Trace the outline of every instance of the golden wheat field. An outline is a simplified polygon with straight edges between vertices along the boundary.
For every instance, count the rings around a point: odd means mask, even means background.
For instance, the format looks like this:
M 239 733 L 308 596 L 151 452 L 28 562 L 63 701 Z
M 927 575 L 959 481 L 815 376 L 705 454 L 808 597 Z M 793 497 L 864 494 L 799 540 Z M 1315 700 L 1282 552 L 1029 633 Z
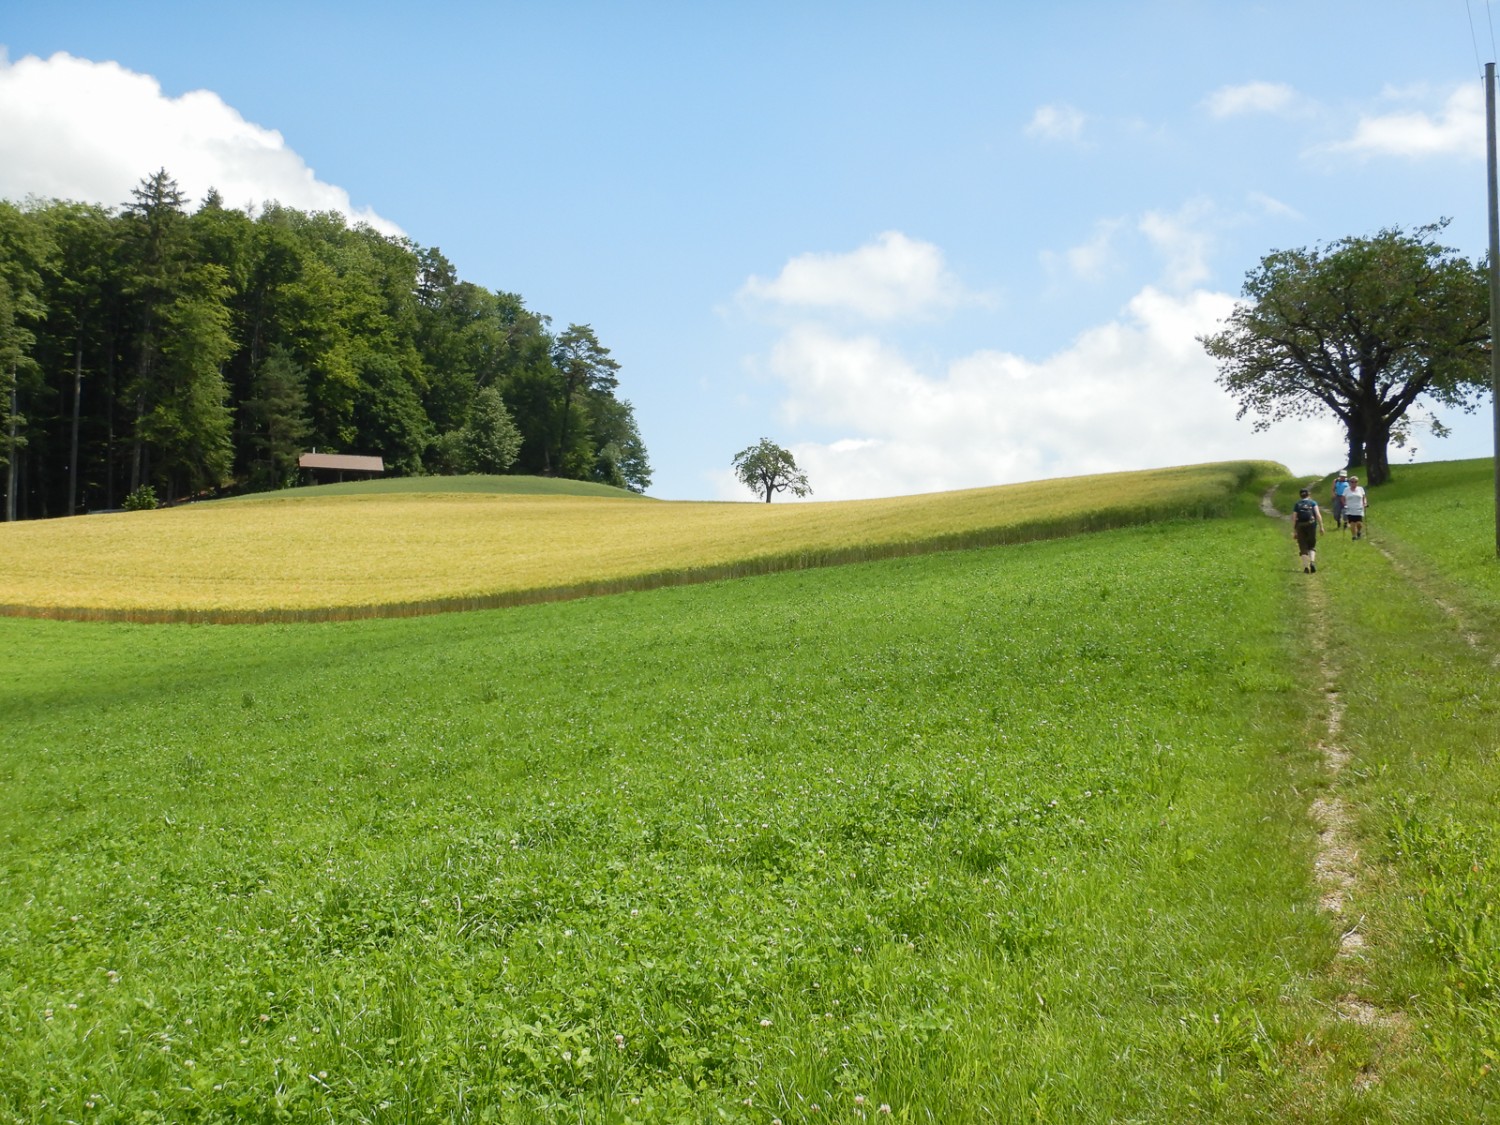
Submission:
M 665 502 L 569 495 L 501 495 L 443 491 L 443 478 L 432 478 L 433 491 L 330 496 L 299 495 L 294 491 L 162 510 L 10 524 L 0 528 L 0 611 L 47 616 L 179 620 L 307 619 L 474 608 L 939 549 L 1018 541 L 1170 517 L 1220 515 L 1251 476 L 1280 468 L 1256 462 L 1234 462 L 874 500 L 794 504 Z

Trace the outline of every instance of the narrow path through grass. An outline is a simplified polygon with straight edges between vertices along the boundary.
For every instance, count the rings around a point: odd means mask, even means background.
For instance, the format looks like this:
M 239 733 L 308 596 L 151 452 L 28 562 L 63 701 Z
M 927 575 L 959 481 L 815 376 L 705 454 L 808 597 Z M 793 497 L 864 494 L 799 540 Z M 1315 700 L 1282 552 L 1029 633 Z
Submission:
M 1321 694 L 1321 724 L 1310 732 L 1327 775 L 1327 790 L 1312 800 L 1309 811 L 1319 831 L 1313 867 L 1319 889 L 1319 908 L 1337 920 L 1341 929 L 1337 951 L 1328 968 L 1328 978 L 1336 993 L 1329 1008 L 1333 1020 L 1349 1020 L 1370 1030 L 1379 1052 L 1360 1068 L 1355 1078 L 1355 1090 L 1362 1094 L 1381 1081 L 1381 1067 L 1375 1060 L 1398 1049 L 1406 1034 L 1406 1014 L 1370 1001 L 1362 970 L 1366 950 L 1365 915 L 1360 912 L 1361 883 L 1365 873 L 1355 832 L 1354 817 L 1342 793 L 1340 781 L 1352 758 L 1342 739 L 1345 706 L 1341 685 L 1344 673 L 1331 649 L 1326 632 L 1331 607 L 1324 586 L 1328 576 L 1326 535 L 1321 545 L 1326 569 L 1301 583 L 1297 594 L 1305 606 L 1303 642 L 1317 672 L 1316 688 Z M 1289 518 L 1275 506 L 1275 488 L 1264 494 L 1261 507 L 1266 516 L 1285 523 Z M 1319 1073 L 1318 1082 L 1327 1081 L 1327 1075 Z
M 1394 493 L 1360 543 L 1332 533 L 1320 543 L 1317 575 L 1296 574 L 1306 673 L 1320 699 L 1322 716 L 1309 722 L 1308 738 L 1325 761 L 1327 785 L 1308 807 L 1320 834 L 1314 864 L 1322 908 L 1339 921 L 1341 936 L 1325 974 L 1331 1026 L 1357 1027 L 1366 1056 L 1356 1069 L 1352 1100 L 1339 1104 L 1332 1073 L 1316 1062 L 1307 1069 L 1308 1097 L 1298 1118 L 1326 1121 L 1354 1109 L 1360 1121 L 1500 1120 L 1495 1070 L 1500 1063 L 1500 939 L 1495 922 L 1500 835 L 1493 797 L 1500 780 L 1500 680 L 1494 674 L 1497 639 L 1489 590 L 1495 575 L 1473 559 L 1468 525 L 1449 527 L 1437 486 L 1424 494 L 1421 474 L 1412 472 L 1405 497 Z M 1471 523 L 1467 496 L 1452 508 Z

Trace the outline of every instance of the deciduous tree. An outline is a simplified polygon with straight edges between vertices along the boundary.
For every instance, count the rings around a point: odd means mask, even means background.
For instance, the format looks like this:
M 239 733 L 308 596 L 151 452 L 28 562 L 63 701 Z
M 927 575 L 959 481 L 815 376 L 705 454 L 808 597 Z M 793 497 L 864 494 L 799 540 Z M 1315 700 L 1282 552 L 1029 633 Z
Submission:
M 1243 302 L 1229 317 L 1223 330 L 1200 340 L 1221 367 L 1218 382 L 1239 400 L 1241 417 L 1252 414 L 1260 431 L 1283 419 L 1331 413 L 1345 426 L 1349 467 L 1365 467 L 1368 483 L 1380 485 L 1389 478 L 1388 446 L 1407 440 L 1411 408 L 1421 399 L 1472 411 L 1487 380 L 1488 311 L 1484 270 L 1437 242 L 1444 222 L 1406 232 L 1394 227 L 1367 238 L 1347 237 L 1327 246 L 1274 251 L 1246 276 Z
M 591 459 L 578 463 L 586 455 L 583 450 L 574 448 L 578 436 L 579 400 L 585 396 L 611 394 L 618 385 L 619 364 L 611 358 L 609 350 L 600 344 L 591 326 L 573 324 L 557 338 L 552 357 L 561 381 L 560 430 L 557 460 L 558 469 L 564 476 L 587 477 Z
M 797 497 L 809 496 L 812 491 L 805 473 L 798 469 L 792 452 L 763 437 L 760 442 L 741 451 L 733 458 L 733 466 L 737 479 L 770 503 L 775 493 L 786 491 Z

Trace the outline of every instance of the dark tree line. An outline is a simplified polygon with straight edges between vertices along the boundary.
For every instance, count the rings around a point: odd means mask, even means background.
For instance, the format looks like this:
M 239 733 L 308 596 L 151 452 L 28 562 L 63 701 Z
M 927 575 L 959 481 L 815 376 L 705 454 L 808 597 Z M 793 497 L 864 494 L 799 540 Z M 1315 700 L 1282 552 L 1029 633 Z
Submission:
M 381 455 L 392 474 L 512 471 L 593 480 L 643 492 L 651 470 L 629 401 L 616 397 L 619 365 L 586 324 L 553 332 L 549 318 L 527 309 L 519 296 L 463 282 L 442 252 L 347 223 L 341 215 L 267 205 L 254 215 L 225 207 L 216 191 L 190 212 L 177 185 L 164 170 L 144 179 L 121 209 L 63 201 L 0 202 L 0 464 L 5 468 L 7 518 L 37 518 L 119 507 L 134 490 L 148 485 L 169 501 L 222 491 L 275 489 L 295 482 L 297 456 L 307 450 Z

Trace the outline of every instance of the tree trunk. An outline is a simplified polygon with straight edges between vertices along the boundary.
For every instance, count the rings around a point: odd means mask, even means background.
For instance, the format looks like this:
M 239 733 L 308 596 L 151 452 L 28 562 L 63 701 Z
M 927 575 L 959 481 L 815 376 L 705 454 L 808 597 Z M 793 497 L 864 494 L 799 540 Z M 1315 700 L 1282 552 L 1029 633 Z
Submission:
M 1366 477 L 1366 484 L 1372 487 L 1383 485 L 1390 480 L 1390 472 L 1388 458 L 1388 449 L 1390 434 L 1388 427 L 1377 427 L 1372 429 L 1365 435 L 1364 446 Z
M 1351 429 L 1347 435 L 1348 451 L 1346 461 L 1346 468 L 1353 469 L 1362 467 L 1365 463 L 1365 442 L 1363 437 L 1357 434 Z
M 80 332 L 75 351 L 74 392 L 68 477 L 68 501 L 66 514 L 71 516 L 77 513 L 77 486 L 82 364 L 82 337 Z
M 5 516 L 7 522 L 13 522 L 17 519 L 16 499 L 17 477 L 18 420 L 17 415 L 18 408 L 17 379 L 15 367 L 13 365 L 9 395 L 9 413 L 8 456 Z
M 142 476 L 143 444 L 140 432 L 144 415 L 144 400 L 138 396 L 136 403 L 136 416 L 132 442 L 131 467 L 129 491 L 134 492 L 140 487 Z
M 115 368 L 112 347 L 106 349 L 106 400 L 105 493 L 105 508 L 111 510 L 115 509 L 115 482 L 117 467 L 117 454 L 115 436 Z

